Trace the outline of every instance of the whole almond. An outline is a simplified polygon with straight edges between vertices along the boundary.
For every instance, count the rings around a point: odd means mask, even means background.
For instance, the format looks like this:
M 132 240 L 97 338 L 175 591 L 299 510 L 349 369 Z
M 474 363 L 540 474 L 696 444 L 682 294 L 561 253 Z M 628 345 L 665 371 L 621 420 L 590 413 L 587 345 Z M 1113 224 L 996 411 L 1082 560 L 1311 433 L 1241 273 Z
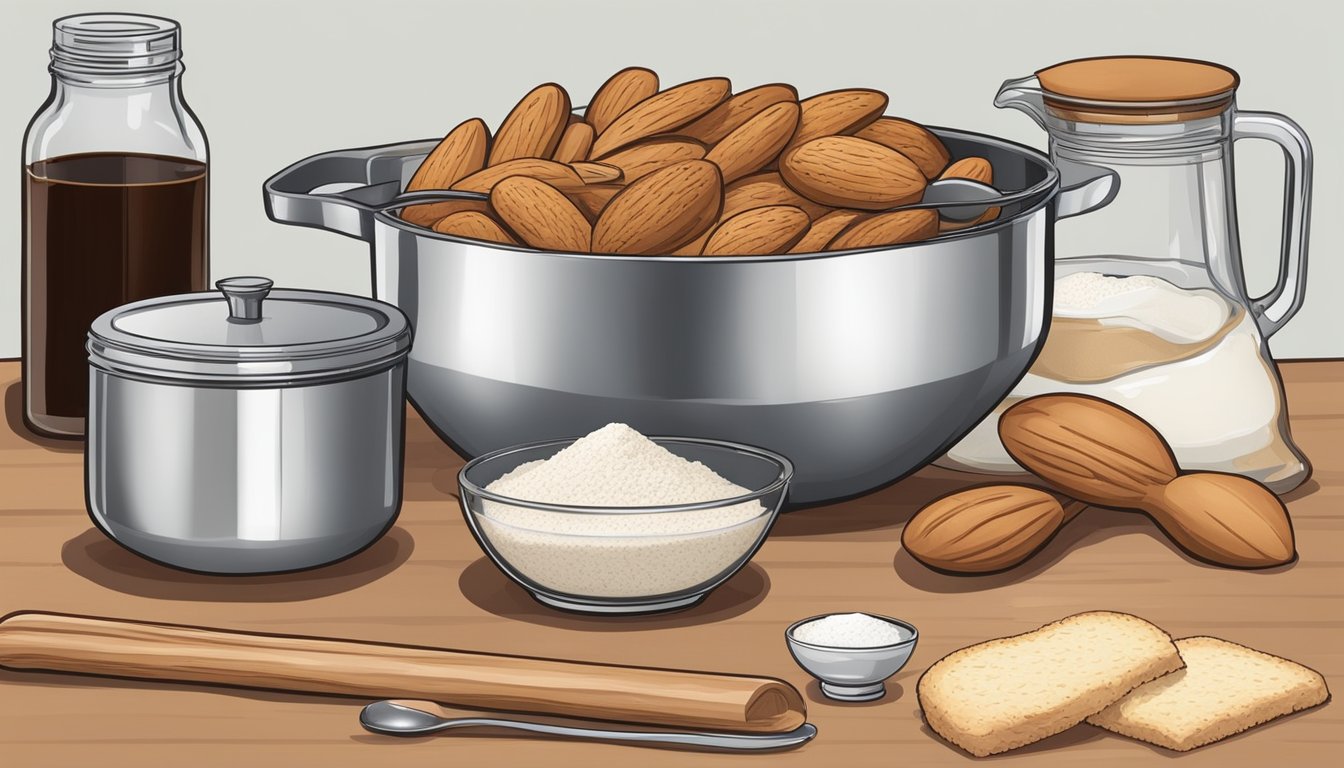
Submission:
M 701 255 L 705 245 L 713 231 L 715 226 L 722 222 L 722 218 L 698 237 L 673 251 L 668 255 L 687 257 L 693 257 Z
M 569 164 L 586 184 L 618 183 L 625 180 L 623 172 L 620 167 L 604 162 L 603 163 L 583 161 Z
M 706 144 L 716 144 L 733 131 L 768 107 L 781 102 L 797 102 L 797 92 L 792 86 L 785 84 L 770 84 L 760 86 L 735 94 L 704 116 L 678 130 L 679 135 L 696 139 Z
M 422 227 L 430 227 L 439 220 L 454 213 L 471 211 L 478 212 L 484 212 L 489 208 L 485 200 L 450 200 L 445 201 L 408 206 L 400 211 L 399 216 L 404 220 Z
M 499 243 L 516 245 L 517 241 L 497 222 L 486 213 L 474 211 L 463 211 L 449 215 L 436 222 L 432 227 L 435 232 L 473 239 Z
M 1159 501 L 1144 508 L 1174 541 L 1194 556 L 1216 564 L 1244 568 L 1261 568 L 1286 564 L 1295 558 L 1294 534 L 1286 509 L 1281 501 L 1263 485 L 1240 475 L 1200 472 L 1177 477 L 1163 488 Z
M 615 196 L 625 188 L 620 184 L 587 184 L 580 187 L 561 190 L 571 200 L 590 222 L 595 222 L 600 213 Z
M 917 123 L 894 117 L 881 117 L 852 135 L 894 149 L 914 161 L 927 179 L 936 179 L 949 164 L 950 153 L 936 135 Z
M 991 163 L 987 159 L 980 157 L 967 157 L 949 165 L 942 172 L 938 178 L 963 178 L 987 184 L 993 185 L 993 171 Z
M 659 136 L 646 139 L 604 156 L 601 162 L 618 167 L 622 170 L 626 184 L 661 168 L 684 161 L 704 158 L 707 152 L 706 147 L 698 141 L 678 136 Z
M 829 212 L 831 208 L 804 198 L 784 183 L 778 172 L 764 172 L 740 179 L 727 187 L 725 191 L 723 217 L 727 218 L 749 209 L 771 205 L 789 205 L 802 209 L 812 218 L 817 218 Z
M 570 163 L 587 160 L 590 149 L 595 136 L 594 128 L 582 120 L 578 120 L 568 124 L 550 159 L 563 163 Z
M 447 189 L 463 178 L 482 169 L 485 165 L 490 135 L 484 122 L 478 118 L 473 118 L 458 125 L 443 138 L 425 158 L 407 185 L 407 191 L 427 189 Z
M 720 166 L 726 184 L 756 172 L 774 160 L 791 138 L 798 125 L 799 107 L 795 102 L 780 102 L 765 109 L 730 133 L 714 146 L 705 157 Z
M 842 250 L 916 242 L 936 236 L 938 232 L 938 217 L 935 212 L 925 209 L 919 209 L 876 214 L 858 221 L 843 231 L 827 245 L 826 250 Z
M 562 190 L 584 186 L 584 182 L 577 172 L 570 166 L 552 161 L 536 158 L 520 158 L 486 168 L 463 179 L 452 186 L 454 190 L 488 193 L 497 183 L 511 176 L 528 176 L 545 182 Z
M 565 252 L 586 252 L 590 251 L 592 230 L 587 220 L 575 205 L 556 188 L 536 179 L 524 176 L 515 176 L 504 179 L 494 186 L 490 196 L 490 205 L 511 232 L 528 245 L 540 249 Z
M 827 136 L 806 142 L 786 151 L 780 161 L 780 173 L 786 183 L 801 195 L 816 202 L 834 207 L 880 210 L 920 201 L 926 184 L 926 179 L 914 163 L 897 151 L 867 140 L 848 136 Z
M 852 134 L 866 126 L 880 116 L 889 102 L 885 93 L 868 89 L 846 89 L 819 94 L 802 101 L 799 127 L 788 148 L 825 136 Z
M 723 222 L 716 227 L 703 247 L 702 254 L 708 256 L 729 256 L 764 255 L 784 253 L 802 237 L 809 225 L 809 217 L 801 209 L 791 206 L 766 206 L 745 211 Z
M 722 178 L 717 166 L 704 160 L 691 160 L 657 170 L 630 184 L 604 208 L 593 230 L 593 252 L 650 255 L 668 253 L 693 240 L 709 228 L 719 215 L 722 203 Z
M 802 238 L 790 249 L 788 253 L 818 253 L 824 251 L 829 243 L 843 230 L 857 220 L 869 215 L 863 212 L 850 210 L 834 210 L 816 219 Z
M 967 489 L 932 501 L 915 514 L 905 526 L 901 538 L 903 548 L 919 562 L 936 569 L 960 573 L 987 573 L 1010 568 L 1024 561 L 1041 548 L 1083 505 L 1074 504 L 1070 515 L 1050 493 L 1026 486 L 994 485 Z
M 624 112 L 599 133 L 590 153 L 591 157 L 600 160 L 605 155 L 641 139 L 657 134 L 669 132 L 702 116 L 722 102 L 729 95 L 731 84 L 727 78 L 708 78 L 682 84 L 648 97 Z
M 497 129 L 487 165 L 493 166 L 519 158 L 550 158 L 556 148 L 567 126 L 570 113 L 570 99 L 562 87 L 553 83 L 546 83 L 535 88 L 522 98 Z
M 597 91 L 585 111 L 585 120 L 600 134 L 619 116 L 633 106 L 657 93 L 659 89 L 659 79 L 657 74 L 650 70 L 637 67 L 631 67 L 619 71 L 606 81 Z

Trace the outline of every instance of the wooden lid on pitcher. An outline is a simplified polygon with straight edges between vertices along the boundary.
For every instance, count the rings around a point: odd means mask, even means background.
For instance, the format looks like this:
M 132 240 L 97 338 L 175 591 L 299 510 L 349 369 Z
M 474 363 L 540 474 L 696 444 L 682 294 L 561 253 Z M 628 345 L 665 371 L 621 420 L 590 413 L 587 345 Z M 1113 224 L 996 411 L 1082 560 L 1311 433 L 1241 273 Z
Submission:
M 1123 56 L 1080 59 L 1057 64 L 1035 73 L 1045 93 L 1045 104 L 1060 117 L 1086 122 L 1130 124 L 1179 122 L 1219 114 L 1232 103 L 1239 76 L 1230 68 L 1204 61 L 1165 57 Z

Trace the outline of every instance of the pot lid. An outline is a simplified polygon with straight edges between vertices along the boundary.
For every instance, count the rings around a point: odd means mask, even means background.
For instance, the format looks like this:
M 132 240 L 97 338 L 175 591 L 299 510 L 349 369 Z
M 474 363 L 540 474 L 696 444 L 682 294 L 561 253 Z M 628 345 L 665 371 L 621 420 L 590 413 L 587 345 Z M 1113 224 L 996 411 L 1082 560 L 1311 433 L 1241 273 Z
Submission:
M 220 290 L 155 298 L 120 306 L 96 318 L 90 330 L 88 346 L 92 363 L 124 373 L 189 380 L 228 380 L 272 385 L 278 383 L 347 376 L 375 367 L 388 365 L 405 356 L 410 344 L 409 324 L 401 312 L 389 304 L 355 296 L 315 291 L 272 290 L 272 280 L 259 277 L 230 277 L 215 283 Z
M 1152 123 L 1181 121 L 1218 114 L 1231 103 L 1240 78 L 1234 70 L 1211 62 L 1167 57 L 1119 56 L 1082 59 L 1060 63 L 1037 72 L 1047 105 L 1066 118 L 1103 123 Z

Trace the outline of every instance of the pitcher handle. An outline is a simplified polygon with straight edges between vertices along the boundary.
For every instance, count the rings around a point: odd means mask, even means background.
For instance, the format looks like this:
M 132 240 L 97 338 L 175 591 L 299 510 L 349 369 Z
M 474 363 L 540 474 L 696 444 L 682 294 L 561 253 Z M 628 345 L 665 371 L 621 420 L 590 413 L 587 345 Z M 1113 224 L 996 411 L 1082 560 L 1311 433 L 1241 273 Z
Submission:
M 1269 139 L 1281 147 L 1285 156 L 1285 191 L 1279 272 L 1276 284 L 1268 293 L 1252 301 L 1251 306 L 1261 332 L 1267 339 L 1284 326 L 1300 308 L 1305 294 L 1313 164 L 1311 144 L 1305 132 L 1290 118 L 1277 113 L 1244 111 L 1235 115 L 1232 131 L 1233 139 L 1254 138 Z

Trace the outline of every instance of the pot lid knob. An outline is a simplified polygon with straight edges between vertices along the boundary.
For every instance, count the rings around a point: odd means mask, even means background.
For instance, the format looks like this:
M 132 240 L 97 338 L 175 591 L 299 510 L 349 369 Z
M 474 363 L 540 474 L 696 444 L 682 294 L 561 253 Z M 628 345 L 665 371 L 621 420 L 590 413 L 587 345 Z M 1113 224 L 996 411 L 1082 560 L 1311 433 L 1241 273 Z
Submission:
M 230 315 L 229 321 L 236 323 L 258 323 L 262 317 L 262 301 L 269 293 L 274 284 L 272 280 L 263 277 L 245 276 L 223 278 L 216 282 L 216 287 L 223 292 L 228 302 Z

